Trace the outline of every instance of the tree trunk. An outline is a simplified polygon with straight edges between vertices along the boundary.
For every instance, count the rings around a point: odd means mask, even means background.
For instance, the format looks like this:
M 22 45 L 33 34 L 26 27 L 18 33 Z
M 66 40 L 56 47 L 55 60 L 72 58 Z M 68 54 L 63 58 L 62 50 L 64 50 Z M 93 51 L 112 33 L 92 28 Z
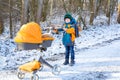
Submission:
M 49 0 L 44 0 L 43 2 L 43 6 L 42 9 L 43 7 L 42 12 L 42 21 L 44 22 L 46 20 L 48 8 L 48 4 Z
M 96 6 L 95 17 L 97 17 L 97 15 L 98 15 L 101 4 L 101 0 L 96 0 Z
M 38 0 L 35 0 L 34 9 L 34 19 L 35 23 L 37 20 L 36 17 L 37 19 L 37 14 L 38 2 L 37 4 Z
M 44 0 L 38 0 L 38 5 L 37 14 L 36 21 L 39 25 L 40 23 L 42 13 L 43 1 Z
M 90 2 L 90 19 L 89 24 L 92 25 L 93 25 L 94 17 L 94 0 L 89 0 Z
M 68 12 L 66 5 L 64 0 L 62 0 L 63 4 L 63 7 L 66 13 Z
M 86 30 L 87 28 L 85 21 L 85 19 L 84 21 L 81 15 L 79 15 L 78 19 L 78 23 L 80 20 L 83 24 L 83 30 Z
M 4 33 L 3 32 L 3 27 L 4 29 L 3 25 L 3 21 L 1 20 L 3 20 L 0 16 L 0 34 Z
M 83 8 L 83 4 L 81 4 L 85 2 L 83 0 L 79 0 L 79 4 L 80 2 L 79 7 L 79 11 L 78 9 L 79 13 L 79 16 L 77 20 L 78 23 L 79 21 L 79 25 L 82 21 L 83 25 L 83 30 L 87 29 L 87 27 L 85 21 L 82 16 Z M 80 24 L 80 26 L 81 26 L 81 25 Z
M 115 11 L 115 7 L 116 7 L 118 1 L 116 0 L 112 0 L 111 5 L 111 15 L 113 15 Z
M 30 2 L 29 7 L 29 21 L 35 21 L 35 14 L 36 10 L 35 12 L 36 8 L 35 10 L 36 6 L 35 8 L 35 1 L 37 0 L 29 0 L 29 4 Z
M 69 0 L 68 5 L 69 3 L 68 10 L 70 12 L 72 12 L 73 0 Z M 75 1 L 74 0 L 74 2 L 75 2 Z
M 108 9 L 108 0 L 102 0 L 101 3 L 102 6 L 101 9 L 104 13 L 105 15 L 107 13 Z M 103 7 L 103 8 L 102 9 L 102 7 Z
M 118 5 L 117 16 L 117 21 L 120 25 L 120 2 Z
M 81 12 L 82 12 L 81 8 L 79 11 L 79 16 L 77 20 L 77 21 L 81 27 L 81 23 L 80 25 L 81 21 L 83 24 L 83 30 L 87 29 L 87 27 L 85 21 L 82 16 Z
M 13 37 L 12 31 L 13 33 L 12 28 L 12 10 L 11 12 L 12 8 L 11 10 L 12 5 L 11 2 L 12 4 L 11 0 L 9 0 L 9 20 L 10 28 L 9 26 L 10 30 L 10 38 L 14 38 Z
M 26 24 L 28 20 L 28 10 L 29 0 L 22 0 L 22 8 L 21 21 L 21 25 Z
M 108 18 L 108 24 L 110 24 L 111 13 L 110 15 L 111 11 L 111 0 L 108 0 L 108 6 L 106 15 Z
M 52 16 L 53 12 L 53 0 L 50 0 L 50 16 Z

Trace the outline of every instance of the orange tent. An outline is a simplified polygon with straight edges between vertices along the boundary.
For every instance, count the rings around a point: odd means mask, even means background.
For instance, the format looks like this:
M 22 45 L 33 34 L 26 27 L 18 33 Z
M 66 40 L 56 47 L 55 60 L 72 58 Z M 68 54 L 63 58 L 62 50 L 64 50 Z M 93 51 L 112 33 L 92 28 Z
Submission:
M 15 42 L 20 43 L 42 43 L 43 39 L 42 41 L 42 31 L 40 26 L 38 26 L 40 25 L 34 22 L 29 22 L 31 23 L 24 24 L 18 32 L 15 38 L 14 39 Z

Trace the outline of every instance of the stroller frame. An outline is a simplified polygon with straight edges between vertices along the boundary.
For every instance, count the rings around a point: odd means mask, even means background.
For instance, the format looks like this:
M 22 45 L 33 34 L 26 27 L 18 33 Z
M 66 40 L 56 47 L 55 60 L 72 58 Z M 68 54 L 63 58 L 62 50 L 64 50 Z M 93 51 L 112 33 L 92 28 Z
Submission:
M 37 72 L 43 69 L 43 64 L 47 66 L 52 69 L 52 73 L 55 75 L 58 75 L 60 72 L 61 71 L 60 66 L 57 65 L 57 64 L 53 66 L 53 65 L 50 64 L 41 57 L 43 56 L 40 56 L 38 60 L 38 61 L 41 65 L 39 69 L 33 70 L 32 73 L 31 80 L 39 80 L 39 75 L 38 77 Z M 41 44 L 36 44 L 26 43 L 22 43 L 18 44 L 17 48 L 20 50 L 25 50 L 38 49 L 40 50 L 40 52 L 46 51 L 48 46 L 49 47 L 50 47 L 52 42 L 53 41 L 47 40 L 49 41 L 45 41 Z M 25 73 L 29 73 L 30 72 L 18 69 L 18 74 L 17 75 L 19 79 L 24 79 L 25 75 Z

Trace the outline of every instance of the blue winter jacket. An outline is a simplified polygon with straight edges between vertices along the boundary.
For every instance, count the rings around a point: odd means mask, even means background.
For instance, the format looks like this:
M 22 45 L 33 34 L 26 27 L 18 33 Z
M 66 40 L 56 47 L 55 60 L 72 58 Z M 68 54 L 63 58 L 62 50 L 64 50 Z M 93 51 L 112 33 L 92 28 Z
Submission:
M 62 41 L 63 45 L 68 46 L 73 46 L 74 45 L 74 41 L 73 43 L 71 39 L 71 34 L 67 33 L 65 33 L 67 32 L 62 29 L 58 29 L 58 31 L 63 31 L 63 36 Z M 66 25 L 63 27 L 68 28 L 69 28 L 68 25 L 71 25 L 76 23 L 75 19 L 73 18 L 70 23 L 63 23 Z M 70 26 L 73 27 L 75 26 Z

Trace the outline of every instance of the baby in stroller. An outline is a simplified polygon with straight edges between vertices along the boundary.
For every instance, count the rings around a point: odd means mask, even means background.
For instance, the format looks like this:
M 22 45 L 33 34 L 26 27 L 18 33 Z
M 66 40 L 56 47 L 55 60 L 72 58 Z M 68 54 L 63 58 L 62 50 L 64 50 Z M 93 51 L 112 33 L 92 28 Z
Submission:
M 38 26 L 40 25 L 34 22 L 30 22 L 28 23 L 23 25 L 19 31 L 18 32 L 15 38 L 14 39 L 14 40 L 17 44 L 17 49 L 20 50 L 27 50 L 38 49 L 42 52 L 46 50 L 48 46 L 49 47 L 50 47 L 52 42 L 55 39 L 50 35 L 46 34 L 42 34 L 42 31 L 40 26 Z M 60 67 L 57 65 L 52 66 L 52 65 L 45 61 L 42 57 L 41 55 L 39 58 L 39 60 L 34 60 L 30 62 L 24 64 L 20 66 L 19 65 L 18 72 L 18 77 L 19 79 L 23 79 L 25 77 L 25 73 L 28 72 L 28 73 L 32 73 L 32 75 L 31 80 L 38 80 L 39 78 L 39 76 L 35 73 L 40 70 L 41 70 L 43 66 L 42 64 L 44 64 L 51 68 L 52 69 L 52 73 L 55 74 L 59 74 L 60 72 Z

